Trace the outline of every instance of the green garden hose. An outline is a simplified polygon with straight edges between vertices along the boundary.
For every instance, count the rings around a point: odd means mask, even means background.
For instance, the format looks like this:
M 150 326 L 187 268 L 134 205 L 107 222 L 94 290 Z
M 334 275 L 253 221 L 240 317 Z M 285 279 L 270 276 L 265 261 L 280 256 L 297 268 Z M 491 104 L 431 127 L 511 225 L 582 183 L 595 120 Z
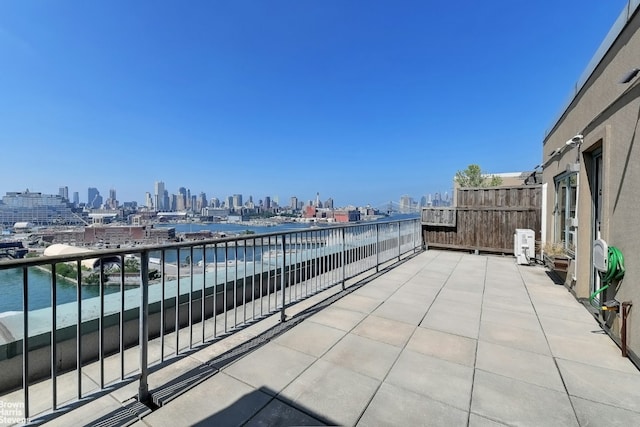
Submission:
M 593 301 L 598 295 L 604 291 L 615 281 L 622 279 L 625 273 L 624 262 L 624 258 L 622 252 L 617 248 L 613 246 L 608 246 L 608 257 L 607 272 L 600 272 L 601 282 L 602 286 L 590 295 L 589 300 L 591 304 L 599 308 L 599 305 L 594 305 Z

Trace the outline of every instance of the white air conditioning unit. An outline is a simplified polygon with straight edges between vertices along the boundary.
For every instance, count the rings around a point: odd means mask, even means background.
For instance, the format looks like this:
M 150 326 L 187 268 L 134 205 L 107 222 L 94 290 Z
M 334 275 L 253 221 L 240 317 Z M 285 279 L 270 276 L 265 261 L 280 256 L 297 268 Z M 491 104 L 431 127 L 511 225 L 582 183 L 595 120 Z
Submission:
M 530 264 L 531 259 L 535 258 L 535 234 L 533 230 L 529 229 L 516 229 L 514 236 L 514 254 L 516 258 L 516 262 L 519 264 L 526 265 Z

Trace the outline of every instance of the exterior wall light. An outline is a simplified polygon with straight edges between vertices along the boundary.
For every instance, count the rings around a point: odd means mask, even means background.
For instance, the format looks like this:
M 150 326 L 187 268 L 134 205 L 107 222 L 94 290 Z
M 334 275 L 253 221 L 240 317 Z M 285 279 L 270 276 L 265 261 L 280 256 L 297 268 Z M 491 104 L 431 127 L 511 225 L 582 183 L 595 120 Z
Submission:
M 620 84 L 624 84 L 628 83 L 636 77 L 640 72 L 640 68 L 634 68 L 625 74 L 619 82 Z

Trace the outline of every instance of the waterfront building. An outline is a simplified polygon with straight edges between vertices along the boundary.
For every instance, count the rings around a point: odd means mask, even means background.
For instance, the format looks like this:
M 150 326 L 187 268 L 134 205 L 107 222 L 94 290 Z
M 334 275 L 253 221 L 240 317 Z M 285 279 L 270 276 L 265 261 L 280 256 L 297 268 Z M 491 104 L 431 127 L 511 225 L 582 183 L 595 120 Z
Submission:
M 7 192 L 0 203 L 0 224 L 13 226 L 16 222 L 28 222 L 35 225 L 80 224 L 83 223 L 79 216 L 74 214 L 68 202 L 63 199 L 60 195 L 49 195 L 27 190 L 24 192 Z
M 106 226 L 97 224 L 89 227 L 84 227 L 72 229 L 57 230 L 46 231 L 47 241 L 54 243 L 59 243 L 68 244 L 76 246 L 88 245 L 90 246 L 99 245 L 110 246 L 108 245 L 140 244 L 161 243 L 173 240 L 175 239 L 175 228 L 169 227 L 153 227 L 152 225 Z M 142 218 L 138 217 L 135 222 L 139 224 L 143 222 Z
M 361 217 L 361 211 L 354 209 L 352 210 L 337 210 L 333 212 L 333 216 L 336 222 L 346 223 L 347 222 L 353 222 L 360 221 Z

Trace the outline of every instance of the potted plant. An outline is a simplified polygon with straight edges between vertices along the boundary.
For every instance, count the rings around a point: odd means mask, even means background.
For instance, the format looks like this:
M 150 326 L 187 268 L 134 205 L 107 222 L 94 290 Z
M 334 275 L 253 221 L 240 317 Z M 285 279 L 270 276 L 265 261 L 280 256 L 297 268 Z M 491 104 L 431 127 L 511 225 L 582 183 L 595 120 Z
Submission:
M 555 271 L 559 272 L 566 273 L 568 269 L 570 260 L 571 258 L 568 253 L 563 242 L 557 243 L 546 243 L 544 247 L 544 255 L 545 261 L 548 266 Z

